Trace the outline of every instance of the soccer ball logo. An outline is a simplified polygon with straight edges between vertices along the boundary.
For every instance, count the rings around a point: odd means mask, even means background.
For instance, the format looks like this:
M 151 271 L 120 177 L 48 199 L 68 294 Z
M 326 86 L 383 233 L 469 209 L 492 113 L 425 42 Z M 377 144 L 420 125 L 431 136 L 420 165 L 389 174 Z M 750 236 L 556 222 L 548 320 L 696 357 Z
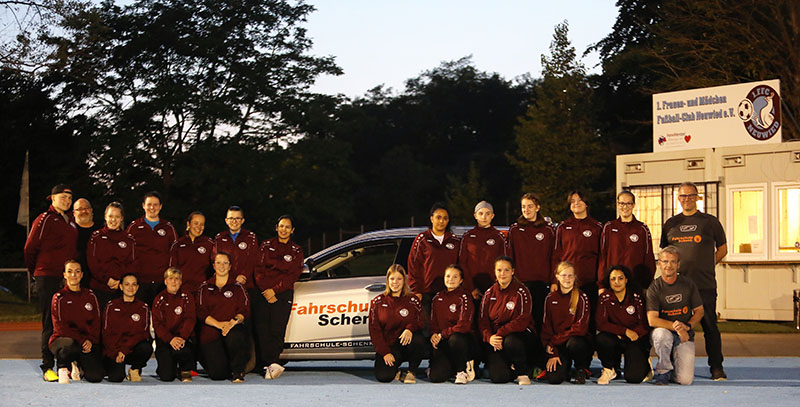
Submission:
M 748 121 L 752 119 L 753 115 L 753 106 L 752 102 L 748 99 L 743 99 L 740 103 L 737 110 L 738 117 L 743 121 Z

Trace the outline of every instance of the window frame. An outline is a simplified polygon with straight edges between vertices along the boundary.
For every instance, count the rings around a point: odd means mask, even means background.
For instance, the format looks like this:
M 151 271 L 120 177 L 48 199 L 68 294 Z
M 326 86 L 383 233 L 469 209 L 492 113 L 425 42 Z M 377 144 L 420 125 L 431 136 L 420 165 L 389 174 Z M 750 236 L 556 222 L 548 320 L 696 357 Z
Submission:
M 790 189 L 795 188 L 800 189 L 800 182 L 793 182 L 777 181 L 771 183 L 771 191 L 770 196 L 773 204 L 769 209 L 773 209 L 770 223 L 771 231 L 770 236 L 771 240 L 770 251 L 769 249 L 770 255 L 773 260 L 784 261 L 800 260 L 800 251 L 795 253 L 780 253 L 779 248 L 780 239 L 779 232 L 779 189 Z
M 769 260 L 773 245 L 773 240 L 766 229 L 767 225 L 771 223 L 770 210 L 771 204 L 774 200 L 770 200 L 768 184 L 766 183 L 754 183 L 732 184 L 726 186 L 726 217 L 725 228 L 726 238 L 728 245 L 728 253 L 724 260 L 736 262 L 739 261 L 765 261 Z M 735 253 L 734 246 L 734 193 L 741 192 L 761 192 L 763 197 L 761 216 L 762 220 L 761 225 L 761 235 L 763 238 L 763 247 L 764 249 L 762 253 Z

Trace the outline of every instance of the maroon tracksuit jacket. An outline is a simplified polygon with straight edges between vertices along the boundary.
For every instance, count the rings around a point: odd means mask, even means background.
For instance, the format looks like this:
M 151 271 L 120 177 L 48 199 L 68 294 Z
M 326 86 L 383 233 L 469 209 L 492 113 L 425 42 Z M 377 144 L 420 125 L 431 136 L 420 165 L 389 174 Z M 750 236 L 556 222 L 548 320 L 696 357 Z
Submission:
M 599 331 L 608 332 L 625 338 L 626 329 L 630 329 L 637 333 L 639 337 L 643 337 L 649 332 L 647 319 L 642 296 L 638 293 L 632 292 L 628 290 L 623 301 L 619 301 L 613 292 L 607 291 L 599 295 L 598 304 L 595 321 Z
M 515 261 L 515 275 L 520 281 L 525 282 L 535 281 L 548 283 L 552 282 L 555 264 L 553 264 L 553 253 L 555 242 L 555 231 L 552 226 L 544 222 L 537 226 L 530 222 L 518 221 L 510 226 L 507 241 L 507 252 Z
M 117 298 L 108 302 L 105 308 L 102 337 L 103 341 L 103 355 L 112 359 L 120 352 L 127 356 L 139 342 L 151 340 L 150 329 L 150 310 L 145 302 L 135 299 L 131 302 L 126 302 L 121 298 Z
M 515 279 L 505 289 L 501 289 L 498 283 L 493 284 L 484 294 L 481 304 L 479 323 L 479 327 L 483 340 L 488 343 L 491 336 L 496 335 L 503 337 L 515 332 L 522 332 L 526 330 L 535 331 L 532 316 L 532 302 L 530 293 L 524 285 Z
M 87 261 L 91 271 L 90 287 L 95 291 L 112 292 L 107 284 L 110 277 L 118 281 L 124 273 L 135 272 L 133 265 L 135 257 L 134 249 L 135 241 L 127 232 L 119 230 L 113 230 L 103 227 L 92 234 L 87 245 Z
M 193 242 L 187 234 L 177 240 L 172 246 L 170 250 L 170 257 L 169 266 L 177 268 L 182 271 L 182 283 L 181 287 L 183 291 L 195 294 L 199 291 L 200 285 L 209 278 L 212 273 L 211 266 L 213 262 L 214 248 L 214 242 L 209 237 L 203 236 L 197 236 Z
M 261 245 L 261 256 L 260 265 L 255 274 L 256 285 L 261 292 L 267 289 L 273 289 L 277 295 L 288 290 L 292 290 L 303 269 L 303 255 L 302 248 L 290 240 L 288 243 L 281 243 L 277 237 L 264 241 Z
M 548 353 L 550 357 L 554 357 L 558 356 L 558 351 L 556 347 L 565 343 L 570 337 L 587 335 L 590 315 L 588 298 L 585 293 L 579 291 L 577 307 L 574 315 L 570 314 L 570 301 L 572 292 L 564 294 L 559 290 L 549 293 L 545 301 L 545 309 L 542 327 L 541 340 L 546 350 L 549 345 L 552 351 Z M 576 286 L 573 290 L 579 290 Z
M 583 219 L 570 218 L 561 223 L 557 228 L 553 259 L 554 266 L 563 261 L 567 261 L 573 264 L 580 285 L 595 283 L 597 279 L 598 256 L 600 247 L 600 240 L 602 229 L 602 224 L 591 217 L 587 217 Z M 550 282 L 556 283 L 554 273 Z
M 47 211 L 37 216 L 33 223 L 24 248 L 24 255 L 27 268 L 35 276 L 61 276 L 64 271 L 64 264 L 67 260 L 77 258 L 77 246 L 78 232 L 71 212 L 62 215 L 51 205 Z
M 170 249 L 177 238 L 177 234 L 171 223 L 163 219 L 152 229 L 145 221 L 145 217 L 134 220 L 128 227 L 127 232 L 135 239 L 137 256 L 135 260 L 134 265 L 139 281 L 148 283 L 163 282 L 165 272 L 169 265 Z
M 222 337 L 220 330 L 205 323 L 206 318 L 210 316 L 221 322 L 228 321 L 234 318 L 238 314 L 242 314 L 245 318 L 246 322 L 250 315 L 250 308 L 249 299 L 245 288 L 234 280 L 232 275 L 228 277 L 227 284 L 221 288 L 218 288 L 215 283 L 216 278 L 212 277 L 201 285 L 197 306 L 197 317 L 201 326 L 199 338 L 201 344 L 209 343 Z
M 441 333 L 443 340 L 449 337 L 454 333 L 471 333 L 473 329 L 474 304 L 472 295 L 467 289 L 460 287 L 452 291 L 442 290 L 433 297 L 431 308 L 431 333 Z
M 77 292 L 71 291 L 68 287 L 64 287 L 53 295 L 51 303 L 51 310 L 53 325 L 53 333 L 49 340 L 50 345 L 57 338 L 66 337 L 74 339 L 81 346 L 85 340 L 89 340 L 94 346 L 99 346 L 101 326 L 100 308 L 97 299 L 91 290 L 84 288 Z
M 494 262 L 497 257 L 506 255 L 506 240 L 502 232 L 491 226 L 487 228 L 476 227 L 464 233 L 461 239 L 460 250 L 458 256 L 458 261 L 464 272 L 464 288 L 471 292 L 476 289 L 483 293 L 495 282 Z
M 245 229 L 241 229 L 235 241 L 228 230 L 217 234 L 214 239 L 215 245 L 215 253 L 222 251 L 227 252 L 231 258 L 231 276 L 234 280 L 239 275 L 244 275 L 246 279 L 245 288 L 255 288 L 254 273 L 260 259 L 260 252 L 256 234 Z
M 194 295 L 186 292 L 181 288 L 176 294 L 171 294 L 166 290 L 162 291 L 154 300 L 152 309 L 153 327 L 157 338 L 168 344 L 173 338 L 178 337 L 184 339 L 188 339 L 193 333 L 197 318 L 195 306 Z
M 390 295 L 380 294 L 371 301 L 369 315 L 369 333 L 376 352 L 382 356 L 391 353 L 390 346 L 399 341 L 399 337 L 406 328 L 417 334 L 424 327 L 423 313 L 420 301 L 415 295 L 411 295 L 400 297 L 394 297 Z
M 433 294 L 445 288 L 443 281 L 444 271 L 447 266 L 458 263 L 458 254 L 460 246 L 459 239 L 452 232 L 446 231 L 441 245 L 434 237 L 430 229 L 416 236 L 408 256 L 408 278 L 411 291 L 416 294 L 429 293 Z
M 638 285 L 641 290 L 646 290 L 653 280 L 656 268 L 651 235 L 648 227 L 634 217 L 631 222 L 622 222 L 620 218 L 608 222 L 604 225 L 601 237 L 601 243 L 598 273 L 598 286 L 604 289 L 604 280 L 609 267 L 615 265 L 626 265 L 632 272 L 632 281 Z

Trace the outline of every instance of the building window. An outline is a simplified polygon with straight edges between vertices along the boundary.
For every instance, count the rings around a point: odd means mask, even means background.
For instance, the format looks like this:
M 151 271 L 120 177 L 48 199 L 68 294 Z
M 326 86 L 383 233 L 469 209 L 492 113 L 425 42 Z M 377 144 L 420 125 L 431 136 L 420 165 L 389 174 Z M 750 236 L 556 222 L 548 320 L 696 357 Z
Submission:
M 777 232 L 778 254 L 800 254 L 800 185 L 777 186 Z
M 765 237 L 766 205 L 766 184 L 753 184 L 749 185 L 728 185 L 727 215 L 728 217 L 727 228 L 729 254 L 728 260 L 732 260 L 748 258 L 766 260 L 767 256 L 767 241 Z

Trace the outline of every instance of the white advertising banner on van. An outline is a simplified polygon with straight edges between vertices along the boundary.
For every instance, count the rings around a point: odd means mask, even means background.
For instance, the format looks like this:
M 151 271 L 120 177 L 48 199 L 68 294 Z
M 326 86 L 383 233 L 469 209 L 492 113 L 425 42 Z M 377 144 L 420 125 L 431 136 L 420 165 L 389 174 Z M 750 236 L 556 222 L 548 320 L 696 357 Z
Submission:
M 769 143 L 781 143 L 780 80 L 765 81 L 653 94 L 653 152 L 669 151 Z

